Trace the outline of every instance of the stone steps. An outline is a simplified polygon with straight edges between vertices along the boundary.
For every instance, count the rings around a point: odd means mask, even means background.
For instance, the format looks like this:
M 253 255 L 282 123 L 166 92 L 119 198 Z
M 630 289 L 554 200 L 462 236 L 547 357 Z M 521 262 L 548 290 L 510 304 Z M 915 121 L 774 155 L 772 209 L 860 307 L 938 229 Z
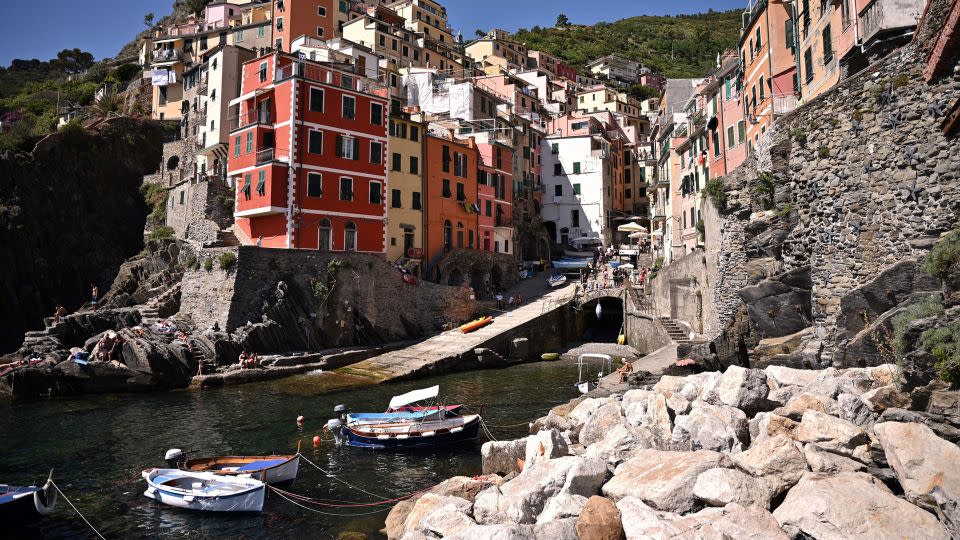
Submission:
M 674 320 L 668 317 L 661 317 L 660 321 L 662 325 L 667 332 L 669 337 L 674 341 L 678 343 L 689 343 L 690 341 L 689 337 L 685 330 Z

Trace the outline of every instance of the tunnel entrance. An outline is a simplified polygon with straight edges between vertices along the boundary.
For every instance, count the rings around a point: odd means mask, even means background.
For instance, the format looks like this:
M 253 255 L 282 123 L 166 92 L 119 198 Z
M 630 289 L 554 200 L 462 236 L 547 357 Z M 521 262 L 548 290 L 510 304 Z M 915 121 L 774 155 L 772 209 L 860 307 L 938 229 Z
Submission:
M 615 343 L 620 333 L 624 320 L 623 313 L 624 307 L 622 298 L 601 298 L 584 304 L 581 312 L 583 332 L 580 339 L 585 342 L 608 343 Z M 600 305 L 600 317 L 597 316 L 597 305 Z

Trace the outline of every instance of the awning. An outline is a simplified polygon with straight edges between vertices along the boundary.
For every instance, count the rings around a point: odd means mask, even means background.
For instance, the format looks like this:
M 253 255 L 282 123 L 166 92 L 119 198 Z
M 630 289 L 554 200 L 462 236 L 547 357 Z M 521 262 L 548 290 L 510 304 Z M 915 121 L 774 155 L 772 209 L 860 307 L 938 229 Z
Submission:
M 439 393 L 439 385 L 431 387 L 412 391 L 402 395 L 394 396 L 389 403 L 389 408 L 394 409 L 402 407 L 410 404 L 429 399 L 436 398 Z

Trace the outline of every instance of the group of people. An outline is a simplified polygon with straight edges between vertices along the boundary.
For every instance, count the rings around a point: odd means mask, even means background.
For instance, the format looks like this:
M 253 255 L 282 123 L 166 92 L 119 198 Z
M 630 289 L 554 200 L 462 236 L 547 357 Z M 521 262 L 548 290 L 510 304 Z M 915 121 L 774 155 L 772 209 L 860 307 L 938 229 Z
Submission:
M 259 357 L 256 353 L 247 351 L 248 350 L 244 349 L 239 356 L 239 363 L 241 369 L 255 369 L 260 367 L 260 362 Z
M 97 344 L 95 358 L 99 361 L 105 361 L 119 363 L 122 358 L 122 350 L 124 339 L 112 329 L 103 335 Z
M 524 301 L 522 294 L 518 293 L 508 297 L 507 303 L 510 307 L 514 307 L 522 305 Z M 501 310 L 501 311 L 505 309 L 504 297 L 503 293 L 498 291 L 495 296 L 496 302 L 496 309 Z

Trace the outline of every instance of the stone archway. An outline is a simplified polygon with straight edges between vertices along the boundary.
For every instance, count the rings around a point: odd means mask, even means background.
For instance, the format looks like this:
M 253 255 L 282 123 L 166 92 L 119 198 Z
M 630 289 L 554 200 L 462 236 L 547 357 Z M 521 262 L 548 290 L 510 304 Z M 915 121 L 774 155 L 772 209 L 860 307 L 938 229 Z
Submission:
M 481 263 L 475 263 L 470 270 L 470 285 L 474 290 L 482 293 L 484 291 L 484 287 L 489 278 L 489 274 L 486 268 Z
M 491 266 L 490 272 L 490 276 L 491 286 L 495 289 L 501 288 L 503 273 L 500 266 L 496 264 Z

